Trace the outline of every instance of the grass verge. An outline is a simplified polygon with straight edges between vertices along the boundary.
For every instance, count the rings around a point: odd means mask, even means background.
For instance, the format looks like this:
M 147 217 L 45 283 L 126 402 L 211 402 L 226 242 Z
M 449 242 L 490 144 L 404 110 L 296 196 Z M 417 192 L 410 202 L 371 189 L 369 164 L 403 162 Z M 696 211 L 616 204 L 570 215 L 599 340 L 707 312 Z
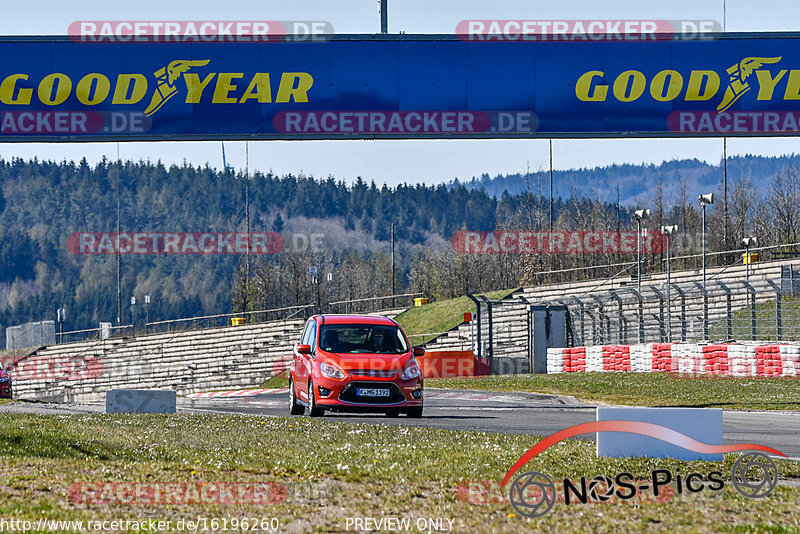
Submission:
M 800 380 L 793 378 L 756 379 L 711 377 L 697 378 L 680 378 L 670 373 L 563 373 L 547 375 L 519 375 L 476 377 L 452 379 L 425 379 L 426 387 L 439 388 L 534 392 L 574 396 L 582 401 L 624 405 L 686 407 L 719 407 L 727 409 L 762 410 L 800 410 Z
M 285 371 L 272 376 L 257 387 L 265 389 L 274 388 L 278 389 L 283 388 L 289 388 L 289 378 L 288 371 Z
M 418 345 L 427 342 L 436 337 L 436 334 L 449 330 L 463 322 L 463 314 L 469 312 L 476 312 L 475 304 L 466 296 L 438 301 L 418 307 L 413 307 L 395 317 L 412 343 Z M 485 293 L 484 295 L 493 300 L 502 298 L 514 291 L 514 289 L 509 289 Z
M 35 521 L 42 517 L 60 520 L 138 520 L 154 518 L 176 522 L 183 518 L 260 517 L 278 518 L 281 532 L 337 532 L 345 530 L 348 517 L 395 517 L 452 519 L 454 532 L 512 532 L 529 531 L 594 532 L 602 531 L 791 532 L 800 528 L 800 487 L 780 486 L 767 499 L 748 500 L 726 486 L 724 491 L 677 495 L 665 503 L 568 505 L 558 504 L 544 518 L 528 520 L 515 514 L 508 503 L 474 504 L 458 498 L 467 481 L 499 481 L 517 458 L 538 441 L 537 437 L 339 423 L 303 418 L 268 418 L 215 415 L 93 415 L 49 416 L 0 413 L 0 467 L 5 475 L 0 490 L 0 518 Z M 286 487 L 285 499 L 270 505 L 116 503 L 123 493 L 107 493 L 106 504 L 86 504 L 84 493 L 69 490 L 76 483 L 272 482 Z M 683 473 L 719 470 L 728 474 L 737 455 L 726 455 L 724 463 L 665 460 L 597 458 L 590 442 L 571 440 L 548 449 L 527 466 L 556 480 L 629 472 L 638 479 L 648 479 L 656 467 Z M 800 463 L 778 461 L 781 478 L 800 478 Z

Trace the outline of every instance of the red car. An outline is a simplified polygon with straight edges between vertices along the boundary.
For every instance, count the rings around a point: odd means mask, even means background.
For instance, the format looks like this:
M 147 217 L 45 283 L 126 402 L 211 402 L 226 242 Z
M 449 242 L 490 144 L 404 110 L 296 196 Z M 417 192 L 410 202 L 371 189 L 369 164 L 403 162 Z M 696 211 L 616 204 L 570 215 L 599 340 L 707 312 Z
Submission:
M 412 348 L 402 329 L 394 320 L 383 317 L 347 315 L 316 315 L 307 322 L 301 339 L 294 347 L 290 373 L 289 401 L 291 415 L 302 415 L 307 407 L 311 417 L 323 416 L 325 411 L 382 412 L 392 417 L 404 413 L 410 417 L 421 417 L 423 408 L 423 377 L 415 358 L 426 352 L 420 347 Z
M 9 399 L 13 397 L 12 386 L 12 381 L 10 376 L 4 366 L 1 360 L 0 362 L 0 398 L 7 398 Z

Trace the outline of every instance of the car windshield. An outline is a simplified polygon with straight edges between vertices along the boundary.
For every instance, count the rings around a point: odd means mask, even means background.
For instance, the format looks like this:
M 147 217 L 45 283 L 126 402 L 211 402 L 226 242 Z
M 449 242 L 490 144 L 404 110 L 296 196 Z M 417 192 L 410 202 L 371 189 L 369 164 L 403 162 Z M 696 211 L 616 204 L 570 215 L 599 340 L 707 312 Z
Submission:
M 339 353 L 401 354 L 409 350 L 405 339 L 399 328 L 393 325 L 332 324 L 323 326 L 320 335 L 320 348 L 325 351 Z

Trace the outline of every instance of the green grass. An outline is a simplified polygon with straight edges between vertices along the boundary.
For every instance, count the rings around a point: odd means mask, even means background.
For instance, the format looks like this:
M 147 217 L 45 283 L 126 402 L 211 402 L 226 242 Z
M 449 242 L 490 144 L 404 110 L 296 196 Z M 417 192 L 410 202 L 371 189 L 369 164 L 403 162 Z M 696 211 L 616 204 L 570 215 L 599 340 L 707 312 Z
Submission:
M 747 500 L 728 487 L 721 492 L 680 495 L 665 503 L 572 505 L 557 504 L 546 517 L 530 520 L 515 515 L 509 503 L 475 504 L 458 499 L 459 491 L 470 481 L 500 481 L 512 464 L 541 438 L 529 436 L 339 423 L 328 420 L 212 415 L 84 415 L 58 416 L 0 414 L 0 467 L 4 477 L 0 489 L 0 518 L 34 521 L 41 516 L 59 520 L 147 519 L 154 518 L 174 521 L 198 517 L 277 517 L 284 532 L 343 532 L 347 517 L 434 517 L 454 519 L 454 532 L 587 532 L 634 531 L 751 532 L 755 531 L 796 532 L 800 525 L 800 487 L 779 486 L 767 499 Z M 87 504 L 76 500 L 69 488 L 76 483 L 121 482 L 209 482 L 275 482 L 286 487 L 286 500 L 269 506 L 244 504 Z M 667 460 L 597 458 L 591 442 L 570 440 L 547 450 L 525 467 L 548 474 L 554 480 L 630 472 L 638 479 L 647 479 L 654 468 L 665 468 L 683 473 L 719 470 L 727 474 L 738 455 L 726 455 L 723 463 Z M 800 463 L 778 461 L 781 478 L 800 478 Z
M 495 376 L 453 379 L 425 379 L 426 387 L 439 388 L 534 392 L 575 396 L 582 401 L 624 405 L 691 407 L 719 407 L 728 409 L 777 410 L 800 410 L 800 379 L 792 378 L 755 379 L 735 378 L 681 378 L 671 373 L 616 373 L 584 372 L 543 375 L 525 375 Z
M 436 335 L 421 336 L 420 334 L 437 334 L 448 330 L 463 322 L 463 314 L 469 312 L 476 313 L 476 305 L 466 296 L 438 301 L 419 307 L 413 307 L 395 317 L 414 345 L 419 345 L 433 339 Z M 514 289 L 509 289 L 484 293 L 487 297 L 494 300 L 502 298 L 514 291 Z
M 782 317 L 782 340 L 800 340 L 800 297 L 783 296 L 781 313 Z M 776 313 L 776 303 L 774 299 L 769 301 L 756 303 L 756 340 L 777 340 Z M 752 339 L 751 309 L 748 307 L 734 312 L 731 320 L 732 334 L 732 339 L 741 340 L 748 340 Z M 721 321 L 711 325 L 709 331 L 711 339 L 722 340 L 728 340 L 726 321 Z
M 273 376 L 262 383 L 257 387 L 266 389 L 269 388 L 274 388 L 278 389 L 283 388 L 289 388 L 289 381 L 288 370 Z

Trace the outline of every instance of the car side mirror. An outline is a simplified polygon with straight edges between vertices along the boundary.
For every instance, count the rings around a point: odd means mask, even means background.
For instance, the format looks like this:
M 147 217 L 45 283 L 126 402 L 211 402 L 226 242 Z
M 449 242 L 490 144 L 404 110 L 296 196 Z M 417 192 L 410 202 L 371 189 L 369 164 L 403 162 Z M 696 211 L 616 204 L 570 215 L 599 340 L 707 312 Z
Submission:
M 425 348 L 420 346 L 415 346 L 417 347 L 413 347 L 413 356 L 418 357 L 424 356 L 426 352 Z
M 302 344 L 298 346 L 297 351 L 298 353 L 303 354 L 310 354 L 311 352 L 311 346 L 307 344 Z

